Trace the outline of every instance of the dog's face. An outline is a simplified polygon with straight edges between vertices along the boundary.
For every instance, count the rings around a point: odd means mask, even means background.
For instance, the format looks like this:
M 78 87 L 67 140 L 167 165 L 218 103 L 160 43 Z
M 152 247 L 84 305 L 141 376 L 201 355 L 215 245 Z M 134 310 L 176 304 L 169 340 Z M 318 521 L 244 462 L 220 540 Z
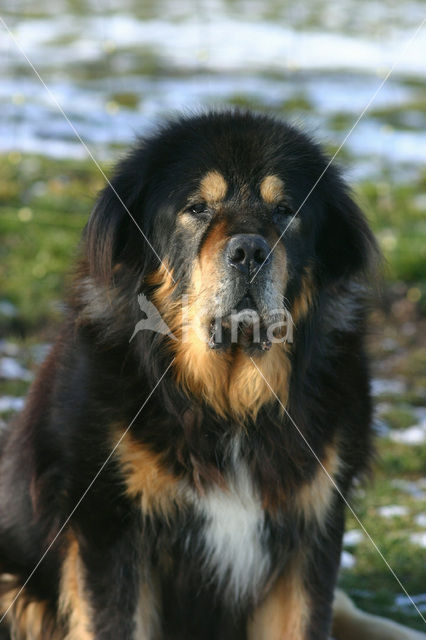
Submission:
M 241 349 L 251 350 L 253 346 L 253 323 L 259 322 L 258 348 L 269 348 L 267 329 L 278 323 L 284 308 L 284 296 L 288 277 L 286 251 L 280 240 L 280 225 L 289 215 L 290 209 L 285 199 L 283 180 L 275 174 L 268 174 L 253 183 L 253 179 L 226 166 L 220 166 L 211 159 L 211 167 L 202 173 L 195 166 L 188 173 L 188 186 L 174 202 L 173 231 L 169 244 L 175 248 L 174 255 L 167 260 L 171 270 L 181 282 L 180 292 L 188 296 L 187 317 L 196 323 L 200 334 L 204 334 L 210 348 L 230 348 L 233 343 L 238 343 Z M 232 318 L 235 318 L 235 335 L 232 335 Z
M 278 366 L 277 359 L 286 347 L 271 345 L 271 338 L 282 338 L 289 321 L 283 314 L 288 309 L 294 323 L 303 322 L 322 289 L 352 279 L 367 266 L 374 244 L 367 225 L 334 167 L 327 167 L 327 160 L 316 144 L 296 130 L 276 120 L 247 113 L 225 112 L 184 119 L 170 124 L 142 143 L 123 164 L 98 203 L 88 227 L 87 250 L 92 278 L 120 287 L 121 272 L 127 287 L 129 273 L 139 289 L 145 290 L 181 343 L 186 336 L 186 346 L 173 348 L 182 368 L 203 369 L 211 371 L 203 384 L 204 392 L 214 376 L 230 377 L 229 368 L 242 356 L 271 351 L 271 367 Z M 238 317 L 236 332 L 230 320 L 236 313 Z M 255 321 L 259 324 L 256 340 L 254 334 Z M 181 373 L 182 379 L 188 380 L 188 373 Z

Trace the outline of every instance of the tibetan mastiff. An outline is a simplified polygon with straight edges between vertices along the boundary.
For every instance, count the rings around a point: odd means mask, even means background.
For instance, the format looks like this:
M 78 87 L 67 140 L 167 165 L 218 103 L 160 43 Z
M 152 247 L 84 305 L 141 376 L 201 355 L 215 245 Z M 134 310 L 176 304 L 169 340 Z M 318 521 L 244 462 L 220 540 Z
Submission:
M 62 330 L 32 387 L 24 413 L 2 438 L 0 472 L 0 602 L 13 638 L 30 640 L 282 640 L 326 640 L 331 632 L 333 597 L 341 552 L 345 501 L 355 480 L 367 468 L 371 449 L 371 404 L 365 347 L 364 289 L 378 252 L 364 217 L 334 165 L 308 136 L 273 118 L 234 110 L 175 119 L 141 141 L 119 166 L 98 200 L 85 229 Z

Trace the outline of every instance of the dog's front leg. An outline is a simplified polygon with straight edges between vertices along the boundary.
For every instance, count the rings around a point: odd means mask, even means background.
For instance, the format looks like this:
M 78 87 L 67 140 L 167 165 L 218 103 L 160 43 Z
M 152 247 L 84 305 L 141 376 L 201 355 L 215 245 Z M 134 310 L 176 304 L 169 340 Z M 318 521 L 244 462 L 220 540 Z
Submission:
M 249 620 L 247 636 L 248 640 L 308 640 L 310 612 L 309 594 L 306 587 L 302 569 L 301 558 L 295 558 L 289 564 L 285 571 L 275 582 L 265 598 L 256 609 Z
M 250 619 L 248 626 L 248 640 L 328 640 L 331 628 L 332 608 L 333 596 L 339 567 L 341 544 L 343 533 L 343 503 L 336 496 L 334 502 L 322 523 L 312 523 L 301 536 L 299 548 L 289 560 L 286 566 Z
M 67 632 L 64 640 L 150 640 L 154 638 L 156 619 L 154 595 L 148 575 L 143 573 L 137 545 L 129 536 L 125 535 L 114 541 L 109 541 L 107 546 L 102 540 L 96 544 L 80 535 L 71 538 L 63 561 L 60 586 L 59 613 Z

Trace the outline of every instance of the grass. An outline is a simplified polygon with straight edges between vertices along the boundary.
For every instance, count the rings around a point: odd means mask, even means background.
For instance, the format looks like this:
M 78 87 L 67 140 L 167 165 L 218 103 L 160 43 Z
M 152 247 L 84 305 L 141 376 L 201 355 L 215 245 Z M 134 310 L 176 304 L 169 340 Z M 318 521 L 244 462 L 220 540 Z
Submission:
M 19 346 L 19 361 L 32 370 L 36 368 L 34 344 L 41 341 L 47 327 L 57 328 L 66 280 L 80 236 L 103 180 L 91 162 L 55 160 L 12 153 L 1 156 L 0 199 L 0 327 Z M 372 315 L 373 328 L 371 346 L 377 376 L 404 380 L 407 388 L 399 394 L 384 392 L 379 399 L 382 409 L 380 417 L 391 429 L 404 429 L 416 423 L 415 408 L 425 403 L 422 387 L 426 382 L 425 368 L 426 348 L 420 339 L 422 310 L 426 310 L 424 275 L 426 251 L 426 227 L 418 194 L 424 192 L 426 176 L 409 184 L 377 183 L 366 181 L 357 186 L 356 196 L 364 209 L 377 236 L 386 261 L 384 293 L 391 301 L 390 311 L 376 310 Z M 415 545 L 411 537 L 412 533 L 423 531 L 415 519 L 426 507 L 426 488 L 416 497 L 395 482 L 417 483 L 424 472 L 426 453 L 425 445 L 409 446 L 382 436 L 378 441 L 378 456 L 374 471 L 374 482 L 360 489 L 353 497 L 352 503 L 362 522 L 410 594 L 419 594 L 425 592 L 425 572 L 421 557 L 424 550 Z M 341 584 L 364 609 L 391 617 L 421 630 L 423 624 L 412 606 L 395 606 L 395 597 L 402 595 L 402 590 L 368 539 L 364 537 L 354 548 L 348 549 L 356 558 L 355 567 L 341 572 Z M 25 396 L 28 382 L 8 380 L 1 383 L 1 395 Z M 380 507 L 393 504 L 407 507 L 406 515 L 386 519 L 378 511 Z M 347 529 L 360 529 L 357 521 L 349 514 Z M 414 324 L 418 331 L 405 333 L 401 330 L 406 322 Z M 123 103 L 132 101 L 132 94 L 113 97 Z M 5 302 L 13 304 L 14 313 L 1 312 Z M 9 413 L 0 416 L 0 422 L 11 417 Z
M 424 193 L 426 186 L 426 174 L 409 184 L 392 184 L 392 182 L 366 182 L 360 185 L 359 193 L 361 202 L 368 213 L 369 220 L 377 236 L 386 261 L 386 276 L 388 281 L 401 281 L 415 285 L 419 285 L 419 292 L 413 291 L 412 295 L 423 298 L 425 294 L 424 286 L 426 251 L 426 221 L 424 213 L 425 204 L 417 195 Z
M 424 471 L 426 455 L 426 447 L 401 445 L 384 438 L 379 441 L 379 460 L 375 466 L 375 480 L 354 499 L 353 503 L 356 513 L 388 563 L 411 596 L 425 593 L 424 549 L 415 544 L 411 538 L 412 533 L 425 531 L 416 524 L 415 517 L 426 511 L 426 490 L 423 498 L 411 496 L 401 489 L 396 488 L 391 481 L 396 479 L 416 482 Z M 424 625 L 414 607 L 407 602 L 407 606 L 397 607 L 394 600 L 404 592 L 367 536 L 365 535 L 354 551 L 356 562 L 353 568 L 341 572 L 340 585 L 350 593 L 360 607 L 373 613 L 391 617 L 396 620 L 423 631 Z M 380 516 L 379 507 L 390 505 L 404 505 L 408 511 L 406 515 L 391 517 Z M 359 523 L 350 513 L 347 519 L 347 530 L 360 528 Z
M 383 412 L 381 416 L 384 421 L 393 429 L 400 429 L 407 428 L 413 425 L 416 421 L 416 417 L 412 410 L 410 406 L 405 404 L 395 404 L 388 409 Z
M 69 270 L 78 245 L 79 239 L 97 192 L 104 185 L 95 166 L 87 162 L 53 161 L 40 157 L 21 157 L 18 153 L 1 157 L 2 173 L 0 180 L 0 234 L 3 239 L 0 249 L 0 280 L 1 300 L 11 302 L 17 313 L 10 318 L 0 316 L 0 325 L 14 327 L 24 334 L 39 328 L 47 322 L 56 322 L 60 315 L 64 289 L 65 275 Z
M 410 445 L 394 441 L 387 435 L 377 438 L 377 455 L 373 467 L 373 478 L 354 494 L 352 504 L 356 513 L 396 575 L 411 596 L 425 594 L 425 583 L 424 549 L 411 537 L 417 533 L 425 533 L 425 529 L 417 523 L 416 517 L 426 512 L 426 485 L 424 477 L 426 462 L 426 444 Z M 370 343 L 373 365 L 373 376 L 404 381 L 404 388 L 399 392 L 383 391 L 376 399 L 378 417 L 390 430 L 400 432 L 419 423 L 415 410 L 425 404 L 424 388 L 426 380 L 424 338 L 424 323 L 418 301 L 413 305 L 403 291 L 398 296 L 394 294 L 390 311 L 376 310 L 371 317 L 372 332 Z M 424 623 L 407 598 L 404 605 L 398 604 L 396 598 L 406 595 L 366 535 L 354 549 L 347 550 L 355 556 L 356 563 L 353 568 L 341 572 L 340 582 L 342 587 L 349 592 L 360 607 L 373 613 L 386 616 L 419 630 L 424 630 Z M 405 514 L 385 518 L 379 508 L 393 505 L 404 506 Z M 358 521 L 349 513 L 347 519 L 347 530 L 360 529 Z M 388 274 L 386 293 L 399 285 L 390 278 Z M 413 324 L 414 331 L 404 333 L 403 326 Z M 404 290 L 411 290 L 408 282 Z M 393 306 L 401 313 L 399 317 Z
M 358 517 L 392 569 L 411 596 L 425 593 L 424 549 L 416 544 L 411 537 L 414 533 L 424 533 L 425 529 L 416 524 L 416 517 L 426 512 L 426 487 L 418 483 L 424 474 L 426 457 L 426 444 L 410 445 L 395 442 L 385 436 L 377 439 L 377 458 L 374 467 L 373 479 L 356 492 L 351 503 Z M 414 628 L 424 631 L 424 624 L 408 599 L 405 606 L 396 606 L 396 598 L 404 595 L 401 587 L 368 537 L 364 535 L 362 541 L 353 548 L 346 549 L 355 556 L 355 566 L 348 570 L 341 570 L 340 583 L 361 608 L 372 613 L 389 617 Z M 393 405 L 382 417 L 392 428 L 404 428 L 416 422 L 409 417 L 409 411 L 398 408 L 398 396 Z M 403 505 L 406 510 L 406 514 L 386 517 L 380 513 L 380 506 Z M 348 513 L 346 530 L 360 529 L 360 524 L 352 514 Z M 414 488 L 416 493 L 411 494 Z

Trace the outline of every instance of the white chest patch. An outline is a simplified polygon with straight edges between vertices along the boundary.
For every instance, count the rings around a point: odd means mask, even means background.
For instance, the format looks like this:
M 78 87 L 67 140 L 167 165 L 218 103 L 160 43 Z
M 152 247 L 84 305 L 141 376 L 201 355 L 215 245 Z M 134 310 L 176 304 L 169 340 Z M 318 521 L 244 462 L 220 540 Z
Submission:
M 204 541 L 204 561 L 207 569 L 214 574 L 220 589 L 225 591 L 236 602 L 256 592 L 267 576 L 270 566 L 270 558 L 268 552 L 263 548 L 261 539 L 264 522 L 264 513 L 261 506 L 260 498 L 255 491 L 246 467 L 240 461 L 237 471 L 229 481 L 227 489 L 213 488 L 200 498 L 199 495 L 193 502 L 194 506 L 199 514 L 205 518 Z

